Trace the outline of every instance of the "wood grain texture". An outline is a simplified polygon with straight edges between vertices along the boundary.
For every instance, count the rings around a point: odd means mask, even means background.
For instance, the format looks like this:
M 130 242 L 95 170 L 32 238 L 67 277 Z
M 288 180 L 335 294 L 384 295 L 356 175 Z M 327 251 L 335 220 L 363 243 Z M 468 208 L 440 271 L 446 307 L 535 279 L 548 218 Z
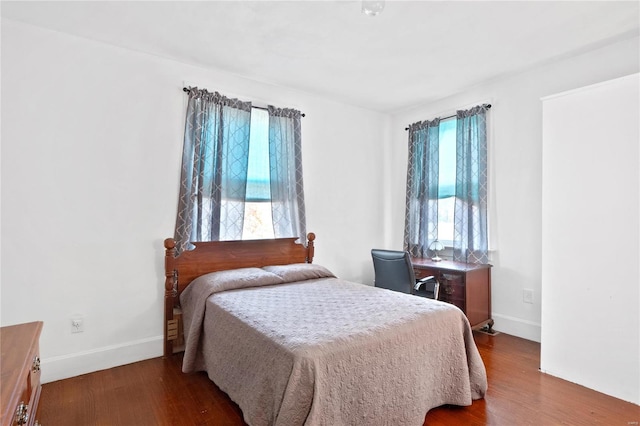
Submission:
M 239 407 L 203 373 L 183 374 L 180 370 L 182 356 L 177 354 L 166 358 L 158 358 L 47 384 L 43 388 L 38 418 L 45 425 L 82 425 L 86 426 L 121 425 L 216 425 L 245 426 Z M 425 425 L 620 425 L 626 426 L 640 421 L 640 407 L 551 376 L 539 372 L 540 344 L 503 334 L 492 336 L 480 333 L 474 333 L 479 350 L 487 368 L 489 388 L 485 399 L 476 401 L 469 407 L 441 407 L 431 410 L 426 416 Z
M 315 241 L 315 234 L 309 233 L 304 245 L 296 242 L 297 238 L 229 241 L 194 242 L 195 247 L 193 250 L 185 251 L 177 256 L 171 257 L 174 253 L 175 241 L 170 238 L 165 240 L 165 246 L 167 253 L 165 257 L 167 278 L 169 273 L 176 272 L 178 293 L 181 293 L 192 280 L 207 273 L 231 269 L 297 263 L 312 263 L 312 257 L 310 251 Z
M 34 369 L 35 358 L 39 356 L 39 339 L 44 323 L 39 321 L 3 327 L 0 328 L 0 398 L 2 409 L 0 416 L 0 424 L 4 426 L 14 424 L 16 408 L 20 403 L 27 404 L 31 425 L 35 420 L 41 393 L 40 378 L 40 367 Z
M 199 242 L 193 242 L 195 249 L 176 254 L 176 242 L 172 237 L 164 240 L 165 253 L 164 314 L 164 356 L 168 356 L 174 353 L 173 343 L 168 337 L 169 321 L 173 320 L 173 309 L 178 305 L 180 293 L 196 278 L 207 273 L 231 269 L 300 263 L 312 263 L 314 255 L 314 241 L 316 237 L 314 233 L 309 233 L 305 244 L 296 243 L 297 238 Z

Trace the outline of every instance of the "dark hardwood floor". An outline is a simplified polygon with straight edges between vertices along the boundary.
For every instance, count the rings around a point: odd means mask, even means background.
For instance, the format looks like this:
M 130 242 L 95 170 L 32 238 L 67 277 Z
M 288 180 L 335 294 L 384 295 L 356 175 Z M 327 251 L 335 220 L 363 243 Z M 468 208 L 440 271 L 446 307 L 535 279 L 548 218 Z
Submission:
M 46 426 L 194 425 L 244 425 L 240 409 L 202 373 L 186 375 L 180 372 L 181 357 L 177 355 L 167 359 L 157 358 L 43 385 L 37 420 Z M 475 338 L 488 372 L 489 389 L 485 399 L 476 401 L 469 407 L 440 407 L 430 411 L 425 418 L 425 425 L 637 425 L 640 420 L 640 407 L 538 372 L 540 344 L 503 334 L 492 336 L 476 332 Z

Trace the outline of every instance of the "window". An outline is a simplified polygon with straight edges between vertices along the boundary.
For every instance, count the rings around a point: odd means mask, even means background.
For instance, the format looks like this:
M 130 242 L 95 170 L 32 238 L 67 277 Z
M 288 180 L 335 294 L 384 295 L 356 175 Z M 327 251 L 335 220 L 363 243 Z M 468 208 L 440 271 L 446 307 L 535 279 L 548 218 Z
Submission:
M 453 246 L 454 224 L 454 212 L 455 196 L 456 174 L 456 117 L 440 121 L 439 130 L 439 168 L 438 191 L 438 240 L 446 246 Z
M 270 106 L 266 110 L 251 106 L 250 102 L 228 98 L 216 92 L 210 92 L 205 89 L 190 88 L 185 90 L 189 95 L 185 120 L 185 131 L 175 235 L 178 252 L 190 249 L 193 241 L 220 241 L 249 239 L 297 237 L 303 239 L 306 235 L 301 149 L 301 112 L 295 109 Z
M 247 181 L 247 187 L 243 230 L 242 231 L 242 239 L 263 239 L 274 238 L 271 206 L 270 170 L 268 137 L 269 133 L 269 116 L 267 111 L 253 107 L 251 115 L 251 119 Z
M 431 244 L 437 239 L 445 245 L 453 248 L 453 260 L 471 263 L 488 263 L 487 200 L 487 147 L 486 112 L 491 106 L 484 103 L 467 110 L 458 110 L 454 117 L 415 122 L 409 126 L 409 158 L 408 162 L 404 243 L 405 249 L 415 256 L 432 256 Z

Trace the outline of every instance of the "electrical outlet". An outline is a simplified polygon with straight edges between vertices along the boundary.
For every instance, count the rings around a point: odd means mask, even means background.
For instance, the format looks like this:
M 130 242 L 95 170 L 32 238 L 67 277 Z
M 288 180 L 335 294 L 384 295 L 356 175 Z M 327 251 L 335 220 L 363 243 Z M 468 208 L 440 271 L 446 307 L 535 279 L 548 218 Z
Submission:
M 524 303 L 533 304 L 534 302 L 534 291 L 531 289 L 523 289 L 523 301 Z
M 79 333 L 84 332 L 84 319 L 81 317 L 75 317 L 71 319 L 71 333 Z

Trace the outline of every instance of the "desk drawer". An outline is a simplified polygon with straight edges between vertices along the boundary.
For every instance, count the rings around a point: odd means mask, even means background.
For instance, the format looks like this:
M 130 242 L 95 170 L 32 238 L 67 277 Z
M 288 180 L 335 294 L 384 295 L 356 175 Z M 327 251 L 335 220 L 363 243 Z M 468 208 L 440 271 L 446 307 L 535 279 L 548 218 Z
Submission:
M 465 287 L 463 284 L 454 283 L 447 281 L 440 281 L 440 294 L 443 296 L 447 296 L 449 299 L 464 298 L 466 294 Z
M 465 279 L 464 275 L 460 274 L 452 273 L 442 273 L 440 277 L 439 276 L 439 281 L 442 283 L 446 283 L 457 286 L 461 286 L 464 287 L 465 283 Z
M 464 284 L 464 280 L 459 277 L 447 278 L 443 276 L 440 281 L 440 292 L 439 299 L 446 302 L 453 304 L 460 308 L 461 310 L 465 311 L 466 307 L 466 289 Z
M 436 270 L 421 268 L 414 268 L 414 274 L 416 279 L 420 279 L 424 278 L 428 276 L 435 276 L 437 280 L 438 279 L 439 279 L 440 272 Z
M 456 306 L 464 312 L 466 311 L 466 303 L 464 298 L 458 298 L 440 297 L 440 300 Z

